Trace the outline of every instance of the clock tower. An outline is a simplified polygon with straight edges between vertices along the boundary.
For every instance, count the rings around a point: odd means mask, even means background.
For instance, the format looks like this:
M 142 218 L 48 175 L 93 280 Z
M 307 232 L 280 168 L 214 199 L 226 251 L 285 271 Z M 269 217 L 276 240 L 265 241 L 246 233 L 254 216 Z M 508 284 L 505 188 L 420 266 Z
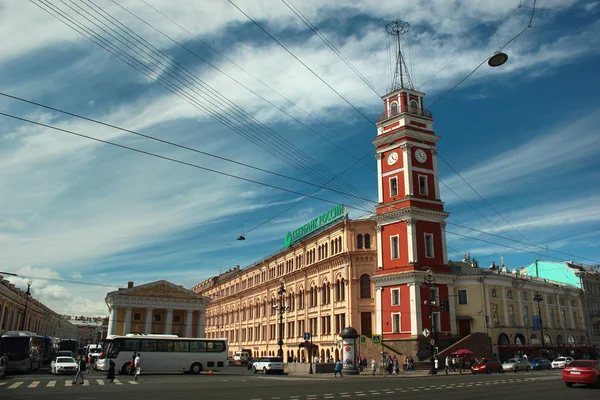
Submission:
M 436 142 L 440 139 L 433 130 L 433 118 L 431 112 L 423 108 L 423 101 L 425 94 L 415 89 L 411 82 L 400 48 L 400 36 L 408 30 L 408 23 L 397 21 L 388 24 L 387 32 L 397 37 L 397 58 L 395 79 L 389 92 L 382 97 L 384 110 L 377 118 L 377 137 L 372 141 L 376 149 L 378 189 L 378 204 L 375 218 L 377 225 L 378 271 L 372 279 L 376 285 L 376 307 L 377 329 L 387 343 L 396 342 L 395 348 L 409 355 L 439 347 L 439 338 L 456 334 L 456 321 L 453 315 L 454 303 L 450 301 L 452 294 L 450 269 L 448 265 L 445 234 L 445 220 L 449 214 L 445 212 L 439 189 Z M 424 336 L 425 329 L 433 333 Z

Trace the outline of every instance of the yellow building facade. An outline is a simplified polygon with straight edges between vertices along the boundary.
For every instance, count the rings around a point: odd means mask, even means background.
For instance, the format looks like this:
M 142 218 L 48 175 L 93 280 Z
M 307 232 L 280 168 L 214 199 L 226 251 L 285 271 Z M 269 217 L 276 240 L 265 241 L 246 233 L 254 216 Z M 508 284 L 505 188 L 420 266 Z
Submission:
M 454 280 L 454 299 L 457 329 L 460 337 L 464 337 L 473 332 L 486 332 L 491 340 L 492 352 L 498 354 L 503 359 L 515 353 L 537 352 L 544 346 L 561 354 L 580 347 L 589 346 L 586 331 L 581 290 L 575 287 L 532 277 L 522 276 L 512 273 L 463 266 L 460 274 L 448 278 Z
M 133 282 L 128 282 L 128 287 L 108 293 L 105 300 L 110 312 L 108 331 L 108 335 L 145 334 L 175 334 L 181 337 L 204 337 L 206 306 L 210 299 L 166 281 L 162 280 L 135 287 Z
M 340 359 L 341 351 L 338 334 L 346 327 L 352 326 L 365 335 L 372 335 L 375 323 L 374 286 L 369 278 L 375 274 L 377 255 L 375 222 L 368 220 L 352 220 L 344 219 L 300 240 L 283 250 L 244 269 L 236 268 L 218 277 L 214 277 L 197 285 L 191 290 L 212 299 L 206 310 L 206 337 L 228 337 L 230 352 L 249 349 L 253 356 L 278 355 L 279 329 L 283 329 L 283 354 L 286 361 L 308 359 L 308 352 L 304 345 L 304 333 L 311 333 L 314 353 L 325 360 L 331 358 Z M 280 292 L 283 283 L 285 293 Z

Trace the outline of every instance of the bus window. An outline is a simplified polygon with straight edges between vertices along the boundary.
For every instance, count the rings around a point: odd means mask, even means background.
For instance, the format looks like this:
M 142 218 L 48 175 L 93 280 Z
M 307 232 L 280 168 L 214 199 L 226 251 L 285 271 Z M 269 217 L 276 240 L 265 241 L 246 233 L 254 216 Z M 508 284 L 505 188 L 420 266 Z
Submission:
M 172 352 L 173 350 L 173 341 L 158 341 L 157 346 L 157 351 L 162 352 Z
M 141 343 L 141 351 L 144 352 L 156 352 L 157 341 L 155 340 L 142 340 Z
M 140 351 L 140 340 L 136 339 L 122 339 L 122 342 L 120 348 L 121 351 Z
M 224 342 L 220 341 L 210 341 L 206 343 L 208 352 L 221 352 L 225 351 L 225 349 Z
M 190 348 L 190 352 L 204 352 L 206 351 L 205 344 L 207 344 L 203 341 L 191 341 L 189 342 Z
M 189 348 L 188 341 L 175 341 L 174 344 L 174 351 L 177 352 L 188 352 L 189 350 Z

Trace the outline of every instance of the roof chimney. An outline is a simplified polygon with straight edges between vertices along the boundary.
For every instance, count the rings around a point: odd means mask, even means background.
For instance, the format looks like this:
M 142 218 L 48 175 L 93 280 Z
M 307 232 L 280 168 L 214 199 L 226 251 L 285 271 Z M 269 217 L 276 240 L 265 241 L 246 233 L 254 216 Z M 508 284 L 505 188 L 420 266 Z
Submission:
M 127 288 L 130 289 L 128 288 L 132 288 L 134 287 L 134 283 L 133 281 L 129 281 L 128 284 Z

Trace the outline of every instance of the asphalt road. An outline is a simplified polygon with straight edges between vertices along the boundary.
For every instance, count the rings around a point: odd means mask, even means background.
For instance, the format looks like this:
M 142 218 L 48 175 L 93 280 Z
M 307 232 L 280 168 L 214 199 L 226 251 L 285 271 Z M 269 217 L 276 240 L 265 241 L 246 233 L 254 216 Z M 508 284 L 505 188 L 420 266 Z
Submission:
M 138 382 L 127 376 L 117 376 L 118 384 L 103 383 L 102 375 L 98 373 L 85 376 L 86 384 L 70 386 L 71 377 L 56 377 L 46 374 L 16 375 L 0 381 L 0 400 L 27 399 L 77 400 L 162 399 L 268 400 L 377 399 L 396 399 L 406 396 L 412 400 L 436 397 L 446 400 L 494 399 L 505 400 L 523 399 L 564 400 L 568 398 L 583 400 L 600 398 L 600 389 L 582 387 L 566 388 L 561 379 L 560 371 L 539 371 L 484 375 L 459 374 L 431 376 L 406 375 L 399 377 L 348 376 L 335 378 L 331 375 L 299 376 L 255 375 L 240 368 L 231 368 L 228 373 L 209 375 L 142 375 Z

